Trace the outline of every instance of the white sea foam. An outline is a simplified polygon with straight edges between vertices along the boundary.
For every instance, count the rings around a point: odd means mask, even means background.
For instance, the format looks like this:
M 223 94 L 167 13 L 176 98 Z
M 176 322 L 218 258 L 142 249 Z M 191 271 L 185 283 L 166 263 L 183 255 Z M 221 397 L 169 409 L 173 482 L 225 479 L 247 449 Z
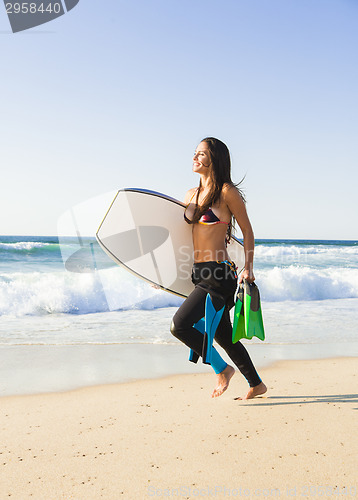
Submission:
M 257 245 L 255 249 L 255 263 L 258 267 L 263 266 L 282 265 L 286 266 L 292 264 L 303 266 L 309 265 L 315 267 L 324 267 L 328 265 L 332 266 L 346 264 L 352 267 L 358 268 L 358 246 L 354 246 L 312 245 L 303 246 L 297 245 L 281 245 L 277 246 L 263 245 Z
M 4 275 L 0 279 L 0 315 L 10 315 L 17 316 L 51 314 L 55 313 L 84 314 L 123 309 L 153 309 L 164 307 L 180 305 L 181 299 L 160 290 L 156 289 L 118 268 L 109 272 L 81 274 L 62 272 L 38 273 L 15 273 Z
M 61 313 L 74 314 L 84 314 L 117 310 L 136 309 L 149 310 L 164 307 L 179 306 L 183 299 L 154 288 L 118 267 L 96 273 L 82 274 L 63 272 L 39 273 L 35 272 L 6 274 L 0 278 L 0 315 L 12 315 L 17 316 Z M 338 268 L 314 269 L 307 267 L 290 266 L 285 268 L 276 267 L 271 269 L 257 271 L 256 276 L 262 299 L 268 301 L 308 301 L 341 298 L 358 298 L 358 269 Z
M 24 242 L 6 243 L 1 242 L 0 245 L 0 249 L 15 250 L 25 250 L 29 251 L 35 248 L 40 248 L 52 245 L 54 243 L 38 242 L 22 241 Z
M 0 345 L 34 344 L 57 345 L 71 344 L 156 343 L 170 344 L 177 341 L 169 332 L 170 321 L 176 309 L 182 302 L 181 298 L 154 288 L 129 273 L 119 266 L 81 274 L 64 270 L 60 247 L 68 257 L 78 250 L 78 240 L 72 238 L 66 239 L 59 244 L 56 238 L 31 237 L 29 242 L 25 236 L 17 237 L 4 237 L 0 245 Z M 354 342 L 358 326 L 358 245 L 354 242 L 296 242 L 289 240 L 257 244 L 255 252 L 255 275 L 261 294 L 266 335 L 265 345 L 257 340 L 258 345 L 265 350 L 266 344 L 301 343 Z M 86 246 L 96 241 L 92 238 L 82 242 Z
M 351 246 L 315 245 L 299 246 L 301 245 L 280 245 L 274 246 L 261 244 L 256 246 L 255 251 L 255 256 L 259 257 L 270 256 L 276 257 L 282 255 L 316 255 L 318 254 L 322 256 L 327 255 L 336 255 L 334 256 L 345 254 L 354 255 L 358 255 L 358 246 Z
M 358 297 L 358 269 L 342 268 L 334 268 L 314 269 L 307 267 L 290 266 L 285 268 L 277 267 L 267 270 L 261 270 L 256 273 L 257 280 L 261 293 L 263 299 L 269 301 L 299 300 L 304 301 L 347 298 L 354 298 Z

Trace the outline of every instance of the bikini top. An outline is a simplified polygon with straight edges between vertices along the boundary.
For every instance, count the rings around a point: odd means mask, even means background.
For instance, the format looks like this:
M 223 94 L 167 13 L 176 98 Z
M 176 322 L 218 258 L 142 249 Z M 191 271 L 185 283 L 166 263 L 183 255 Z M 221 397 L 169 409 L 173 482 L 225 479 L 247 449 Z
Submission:
M 219 224 L 219 223 L 229 225 L 229 223 L 225 221 L 221 221 L 215 214 L 212 210 L 211 206 L 200 218 L 197 223 L 208 225 Z M 191 224 L 193 223 L 186 215 L 186 211 L 196 193 L 196 191 L 194 191 L 194 193 L 185 209 L 184 214 L 184 218 L 187 223 Z

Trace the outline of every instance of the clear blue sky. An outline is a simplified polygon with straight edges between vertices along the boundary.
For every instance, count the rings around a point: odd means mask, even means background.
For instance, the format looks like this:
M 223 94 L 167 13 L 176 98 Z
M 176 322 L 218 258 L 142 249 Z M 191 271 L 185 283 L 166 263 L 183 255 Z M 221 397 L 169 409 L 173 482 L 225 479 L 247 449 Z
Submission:
M 198 184 L 198 179 L 191 171 L 192 152 L 202 137 L 213 134 L 227 143 L 232 153 L 233 179 L 237 181 L 244 175 L 249 214 L 258 238 L 304 238 L 357 239 L 358 133 L 358 1 L 350 0 L 118 0 L 96 1 L 80 0 L 78 6 L 61 18 L 29 31 L 12 35 L 4 7 L 0 9 L 1 77 L 1 161 L 0 234 L 56 235 L 58 217 L 71 206 L 102 193 L 125 187 L 141 187 L 158 191 L 182 199 L 187 189 Z

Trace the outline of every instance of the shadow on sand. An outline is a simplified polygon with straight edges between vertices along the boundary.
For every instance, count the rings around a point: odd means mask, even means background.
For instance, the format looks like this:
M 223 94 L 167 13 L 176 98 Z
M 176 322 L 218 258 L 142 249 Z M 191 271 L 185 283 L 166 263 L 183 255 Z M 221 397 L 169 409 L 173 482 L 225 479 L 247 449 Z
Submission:
M 251 406 L 269 406 L 292 405 L 298 405 L 320 403 L 340 404 L 345 403 L 358 403 L 358 394 L 336 394 L 332 395 L 316 395 L 312 396 L 308 395 L 302 396 L 266 396 L 258 397 L 254 399 L 245 401 L 245 403 L 249 402 Z M 353 408 L 354 410 L 358 410 L 358 406 L 357 408 Z

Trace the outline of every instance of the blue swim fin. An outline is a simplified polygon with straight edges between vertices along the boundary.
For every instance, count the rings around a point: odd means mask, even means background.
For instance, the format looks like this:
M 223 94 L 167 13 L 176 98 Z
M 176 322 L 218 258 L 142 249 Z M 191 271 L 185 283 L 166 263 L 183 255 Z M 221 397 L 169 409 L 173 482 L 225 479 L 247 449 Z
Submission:
M 212 356 L 212 349 L 214 337 L 218 326 L 221 320 L 225 308 L 225 304 L 221 309 L 217 310 L 214 306 L 212 300 L 208 292 L 206 299 L 205 308 L 205 316 L 196 323 L 194 325 L 195 328 L 200 331 L 204 336 L 203 347 L 202 355 L 203 363 L 207 364 L 211 364 Z M 193 362 L 198 362 L 199 355 L 191 349 L 190 351 L 189 360 Z
M 259 289 L 255 283 L 248 284 L 245 280 L 244 284 L 240 284 L 237 296 L 237 300 L 235 305 L 233 329 L 232 338 L 232 342 L 235 343 L 242 338 L 251 339 L 254 335 L 263 341 L 265 339 L 265 335 L 261 307 Z

